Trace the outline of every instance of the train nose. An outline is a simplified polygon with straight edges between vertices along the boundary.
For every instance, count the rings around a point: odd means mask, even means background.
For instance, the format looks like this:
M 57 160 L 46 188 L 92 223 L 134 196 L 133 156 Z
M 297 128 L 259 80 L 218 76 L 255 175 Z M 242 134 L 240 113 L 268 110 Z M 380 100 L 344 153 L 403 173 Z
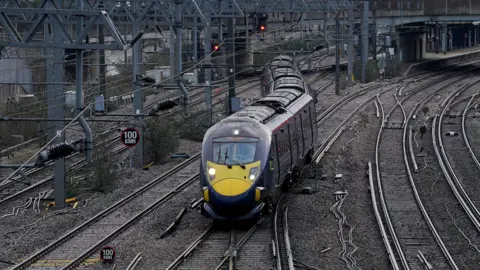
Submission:
M 240 195 L 244 193 L 251 187 L 251 183 L 248 182 L 240 179 L 225 179 L 215 183 L 212 187 L 217 194 L 222 196 L 231 197 Z
M 240 179 L 226 179 L 217 182 L 212 185 L 212 192 L 209 194 L 210 198 L 210 203 L 216 214 L 224 217 L 241 216 L 251 211 L 254 201 L 254 189 L 251 188 L 253 185 Z

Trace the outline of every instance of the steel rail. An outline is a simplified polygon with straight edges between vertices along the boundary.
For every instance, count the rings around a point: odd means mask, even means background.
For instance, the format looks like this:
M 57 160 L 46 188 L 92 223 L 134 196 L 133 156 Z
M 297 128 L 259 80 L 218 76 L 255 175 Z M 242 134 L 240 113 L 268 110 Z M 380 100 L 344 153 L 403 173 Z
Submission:
M 420 100 L 410 112 L 406 119 L 407 123 L 403 128 L 403 134 L 402 143 L 404 162 L 407 173 L 412 189 L 414 196 L 422 214 L 434 237 L 442 252 L 452 268 L 456 270 L 459 269 L 444 243 L 436 228 L 431 219 L 423 203 L 420 196 L 408 161 L 407 152 L 407 139 L 406 141 L 407 133 L 408 123 L 415 118 L 412 117 L 416 114 L 416 110 L 423 106 L 430 100 L 433 95 L 439 91 L 444 88 L 442 88 L 435 91 L 431 94 L 427 95 Z M 412 157 L 413 158 L 412 163 L 415 162 L 414 156 L 412 144 L 412 140 L 409 140 L 410 149 Z M 411 139 L 411 125 L 410 128 L 410 137 Z M 418 170 L 415 163 L 414 164 L 415 167 L 418 172 Z
M 185 251 L 166 268 L 166 270 L 171 270 L 176 268 L 187 256 L 191 254 L 196 247 L 204 240 L 206 239 L 208 235 L 212 233 L 214 230 L 214 226 L 212 225 L 193 242 Z
M 263 217 L 257 221 L 255 225 L 252 226 L 246 234 L 234 247 L 233 251 L 236 252 L 240 251 L 241 249 L 248 240 L 253 234 L 261 223 L 265 220 L 265 217 Z M 231 250 L 228 250 L 225 254 L 220 262 L 215 268 L 215 270 L 219 270 L 223 267 L 227 260 L 231 258 Z
M 279 199 L 275 210 L 274 219 L 274 237 L 276 253 L 276 262 L 277 266 L 276 270 L 282 270 L 282 255 L 280 251 L 280 249 L 279 238 L 280 240 L 278 224 L 280 222 L 278 221 L 279 209 L 286 197 L 286 193 L 283 193 Z
M 36 183 L 9 196 L 5 198 L 0 200 L 0 205 L 1 205 L 19 197 L 26 193 L 35 189 L 41 187 L 50 182 L 54 180 L 54 175 L 51 175 Z M 69 170 L 82 168 L 85 165 L 78 165 L 81 163 L 77 163 L 68 168 Z M 126 149 L 124 148 L 118 148 L 111 153 L 112 154 L 116 154 Z
M 285 246 L 287 254 L 288 266 L 289 270 L 294 270 L 293 256 L 289 238 L 288 227 L 288 217 L 287 215 L 288 211 L 288 207 L 285 207 L 284 212 L 283 218 L 284 224 L 283 223 L 284 229 L 284 236 Z
M 150 182 L 143 186 L 126 197 L 125 197 L 91 218 L 87 221 L 68 232 L 64 235 L 58 239 L 51 243 L 22 262 L 16 265 L 13 269 L 24 269 L 38 260 L 62 244 L 66 242 L 79 233 L 87 228 L 94 223 L 102 218 L 106 215 L 109 214 L 121 206 L 125 204 L 144 193 L 152 187 L 166 179 L 172 175 L 198 159 L 200 157 L 200 153 L 198 153 L 193 156 Z
M 376 95 L 371 97 L 364 102 L 358 106 L 341 122 L 327 138 L 323 140 L 321 144 L 313 156 L 313 160 L 318 163 L 319 160 L 316 160 L 320 157 L 323 156 L 324 152 L 327 150 L 326 146 L 332 141 L 334 137 L 338 136 L 338 133 L 346 124 L 357 112 L 359 110 L 376 98 Z M 380 88 L 381 92 L 380 94 L 384 94 L 386 92 L 393 90 L 394 88 L 383 89 L 383 88 L 384 87 Z
M 467 87 L 457 90 L 455 95 L 451 95 L 446 98 L 447 102 L 443 110 L 440 114 L 437 129 L 436 131 L 438 140 L 438 145 L 434 144 L 436 154 L 439 147 L 440 149 L 439 154 L 441 154 L 442 162 L 442 170 L 448 181 L 453 191 L 454 187 L 457 192 L 454 193 L 469 217 L 476 229 L 480 232 L 480 213 L 477 208 L 473 203 L 463 187 L 460 182 L 451 165 L 448 157 L 444 149 L 441 131 L 442 124 L 444 116 L 455 96 L 456 96 L 462 91 L 467 89 L 476 84 L 480 82 L 480 80 L 478 80 Z M 439 155 L 437 155 L 438 160 Z
M 382 103 L 380 101 L 379 96 L 377 96 L 377 101 L 381 109 L 382 124 L 378 131 L 375 148 L 375 163 L 380 202 L 381 204 L 384 215 L 384 217 L 396 250 L 405 269 L 410 269 L 401 245 L 399 240 L 396 234 L 395 229 L 391 220 L 389 211 L 386 204 L 385 197 L 383 191 L 383 185 L 381 179 L 380 169 L 379 152 L 379 147 L 382 136 L 382 132 L 385 126 L 384 125 L 398 105 L 402 108 L 402 104 L 408 99 L 412 97 L 417 93 L 431 86 L 435 85 L 439 81 L 435 81 L 419 86 L 405 94 L 407 95 L 399 102 L 396 96 L 398 92 L 404 86 L 400 86 L 395 92 L 394 96 L 397 102 L 386 115 L 385 115 Z M 462 77 L 438 89 L 433 92 L 437 92 L 445 88 L 458 81 L 464 78 Z M 403 108 L 402 110 L 404 117 L 402 127 L 405 128 L 407 119 L 405 115 Z M 457 73 L 458 74 L 463 74 L 472 70 L 468 70 Z M 430 95 L 425 96 L 429 97 Z
M 372 164 L 369 160 L 368 165 L 369 187 L 372 200 L 372 203 L 374 212 L 382 237 L 382 239 L 386 248 L 388 256 L 394 270 L 398 270 L 400 269 L 398 265 L 392 248 L 387 233 L 377 204 L 373 176 Z
M 85 260 L 87 259 L 97 250 L 103 245 L 107 243 L 126 230 L 134 224 L 157 208 L 171 198 L 187 187 L 194 183 L 198 179 L 199 174 L 197 173 L 182 183 L 173 190 L 169 192 L 163 196 L 158 200 L 140 212 L 107 236 L 98 242 L 63 268 L 63 270 L 74 269 L 79 265 Z
M 52 175 L 32 185 L 1 200 L 0 201 L 0 205 L 18 197 L 27 192 L 36 188 L 38 188 L 48 183 L 54 179 L 54 175 Z M 26 176 L 31 175 L 36 173 L 40 173 L 43 170 L 47 169 L 52 166 L 53 166 L 54 162 L 50 162 L 47 167 L 38 168 L 34 168 L 27 171 Z M 69 169 L 76 168 L 74 167 L 79 166 L 77 169 L 82 168 L 88 164 L 82 162 L 85 162 L 85 158 L 82 158 L 82 159 L 74 163 Z M 114 149 L 109 155 L 114 155 L 124 151 L 128 149 L 128 147 L 121 145 Z M 106 144 L 111 143 L 118 140 L 118 136 L 112 136 L 112 138 L 107 139 L 101 143 Z M 204 101 L 202 100 L 197 100 L 192 103 L 192 105 L 197 105 Z M 213 107 L 221 103 L 221 100 L 212 104 L 212 108 Z M 69 156 L 68 159 L 79 155 L 79 152 Z M 239 92 L 241 94 L 252 89 L 244 89 Z M 177 112 L 171 113 L 169 112 L 163 116 L 169 116 Z M 5 186 L 9 184 L 13 184 L 13 182 L 9 182 L 0 188 Z M 223 93 L 222 92 L 216 94 L 215 98 Z M 253 81 L 249 81 L 242 85 L 244 85 L 251 83 Z M 19 179 L 22 177 L 16 177 Z
M 464 210 L 472 221 L 477 229 L 478 231 L 480 224 L 476 224 L 477 222 L 475 218 L 475 214 L 469 208 L 462 195 L 458 190 L 446 167 L 441 154 L 439 148 L 444 148 L 437 139 L 437 124 L 436 124 L 438 116 L 434 116 L 433 120 L 432 129 L 432 139 L 435 152 L 440 166 L 444 175 L 454 194 L 459 202 L 462 206 Z
M 69 238 L 73 237 L 73 232 L 78 233 L 81 229 L 77 227 L 76 229 L 66 235 L 44 249 L 38 253 L 29 258 L 25 261 L 20 264 L 19 267 L 23 265 L 29 265 L 39 258 L 39 254 L 41 253 L 40 257 L 44 255 L 49 252 L 48 250 L 54 249 L 57 246 L 66 241 L 67 237 Z M 75 264 L 84 259 L 86 259 L 81 256 L 87 256 L 85 255 L 87 252 L 91 252 L 97 247 L 93 247 L 87 251 L 68 265 L 67 265 L 65 269 Z M 127 225 L 132 223 L 128 223 L 123 225 L 111 234 L 109 237 L 114 237 L 121 232 L 122 228 Z M 195 156 L 188 160 L 189 161 L 193 159 L 198 157 L 201 153 L 197 153 Z M 93 218 L 103 215 L 108 214 L 104 211 Z M 117 203 L 108 209 L 113 209 L 114 206 L 120 205 Z M 89 224 L 94 223 L 93 219 L 91 219 Z M 124 199 L 130 198 L 132 199 L 134 198 L 130 196 Z M 119 202 L 126 202 L 126 200 L 122 200 Z M 85 226 L 85 223 L 79 226 L 79 227 L 83 225 Z M 13 268 L 16 269 L 23 269 L 21 268 Z M 185 164 L 185 162 L 181 164 Z M 108 240 L 103 239 L 106 241 Z
M 153 101 L 143 107 L 144 110 L 147 110 L 157 104 L 174 98 L 181 97 L 181 95 L 175 94 L 171 94 L 158 100 Z M 39 168 L 34 168 L 26 170 L 25 173 L 28 176 L 34 175 L 52 167 L 55 162 L 51 161 L 47 162 L 46 166 Z M 120 124 L 111 124 L 102 132 L 94 137 L 94 139 L 104 135 L 106 135 L 114 131 L 114 129 Z M 0 183 L 0 187 L 6 188 L 5 187 L 12 184 L 16 181 L 18 182 L 23 176 L 16 176 L 11 178 L 14 181 L 8 181 Z M 118 136 L 112 136 L 112 137 L 101 142 L 96 145 L 96 147 L 102 146 L 113 142 L 118 140 Z M 178 111 L 161 113 L 160 116 L 168 116 L 172 115 L 176 113 L 181 110 L 176 110 Z M 215 98 L 223 94 L 228 87 L 219 92 L 214 94 L 211 98 Z M 253 80 L 249 80 L 237 86 L 240 87 L 253 82 L 257 81 L 257 78 Z M 118 120 L 121 121 L 126 121 L 134 118 L 131 116 L 125 116 Z M 189 105 L 196 106 L 203 102 L 203 100 L 196 100 Z M 81 154 L 77 152 L 65 158 L 70 159 L 76 157 Z M 204 92 L 198 92 L 189 97 L 195 97 L 200 95 Z M 75 164 L 80 163 L 85 161 L 85 158 L 83 158 L 79 161 L 75 162 Z M 122 146 L 123 147 L 120 152 L 124 150 L 128 149 L 128 147 Z M 220 103 L 218 102 L 213 104 L 212 103 L 212 107 L 217 105 Z M 39 187 L 34 185 L 29 186 L 28 190 L 32 189 L 29 187 Z M 199 87 L 192 90 L 197 90 L 202 87 Z M 16 197 L 17 196 L 22 193 L 16 193 Z M 40 185 L 46 184 L 43 181 Z M 116 154 L 119 152 L 115 152 L 111 154 Z M 4 202 L 2 200 L 0 203 Z
M 472 158 L 478 169 L 480 169 L 480 163 L 477 158 L 471 146 L 467 135 L 466 128 L 466 118 L 468 111 L 471 107 L 471 105 L 473 101 L 478 94 L 478 91 L 471 96 L 471 97 L 464 110 L 462 114 L 462 135 L 464 142 L 465 143 Z
M 379 194 L 380 202 L 385 220 L 391 237 L 397 253 L 404 269 L 409 270 L 410 268 L 407 261 L 400 243 L 396 234 L 395 229 L 391 220 L 390 215 L 386 203 L 385 196 L 384 196 L 380 170 L 380 160 L 379 153 L 380 143 L 382 136 L 382 132 L 385 124 L 389 117 L 391 112 L 395 109 L 398 104 L 397 102 L 390 112 L 385 116 L 384 108 L 381 102 L 378 93 L 376 97 L 379 105 L 381 109 L 381 117 L 382 121 L 379 129 L 377 135 L 375 147 L 375 162 L 377 183 Z

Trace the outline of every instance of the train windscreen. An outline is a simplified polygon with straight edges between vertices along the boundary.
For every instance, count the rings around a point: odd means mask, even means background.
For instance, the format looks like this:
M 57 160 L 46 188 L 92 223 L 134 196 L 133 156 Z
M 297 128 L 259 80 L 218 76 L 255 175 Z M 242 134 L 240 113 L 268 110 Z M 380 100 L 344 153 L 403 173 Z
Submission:
M 224 137 L 215 139 L 213 143 L 213 157 L 212 162 L 219 164 L 232 165 L 241 165 L 250 163 L 255 161 L 255 155 L 258 141 L 259 140 L 255 138 L 241 137 Z

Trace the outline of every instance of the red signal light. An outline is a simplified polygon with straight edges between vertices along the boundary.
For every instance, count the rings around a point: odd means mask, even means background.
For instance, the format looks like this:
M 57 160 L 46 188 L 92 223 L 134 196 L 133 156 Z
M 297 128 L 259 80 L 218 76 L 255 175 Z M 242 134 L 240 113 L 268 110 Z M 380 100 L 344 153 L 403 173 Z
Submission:
M 214 49 L 216 52 L 219 48 L 219 46 L 217 45 L 216 46 L 215 44 Z
M 261 31 L 265 31 L 265 26 L 263 25 L 261 25 L 260 28 Z

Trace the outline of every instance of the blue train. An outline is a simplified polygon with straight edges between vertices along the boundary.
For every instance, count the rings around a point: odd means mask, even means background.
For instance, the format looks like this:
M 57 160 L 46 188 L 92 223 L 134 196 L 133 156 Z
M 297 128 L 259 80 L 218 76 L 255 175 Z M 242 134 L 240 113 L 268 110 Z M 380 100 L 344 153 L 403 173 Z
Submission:
M 310 93 L 310 89 L 301 76 L 300 84 L 289 87 L 281 84 L 276 88 L 271 88 L 270 92 L 250 106 L 224 119 L 210 128 L 206 133 L 203 140 L 200 170 L 200 186 L 204 201 L 201 210 L 203 215 L 214 220 L 247 220 L 259 218 L 264 210 L 270 210 L 279 195 L 288 189 L 290 182 L 295 181 L 301 169 L 312 161 L 317 133 L 316 124 L 315 102 Z M 287 58 L 289 56 L 279 56 L 269 63 Z M 298 74 L 294 74 L 294 78 L 299 78 Z M 288 77 L 282 75 L 282 79 L 288 79 Z M 272 67 L 267 64 L 266 69 Z M 291 60 L 292 69 L 294 64 Z

